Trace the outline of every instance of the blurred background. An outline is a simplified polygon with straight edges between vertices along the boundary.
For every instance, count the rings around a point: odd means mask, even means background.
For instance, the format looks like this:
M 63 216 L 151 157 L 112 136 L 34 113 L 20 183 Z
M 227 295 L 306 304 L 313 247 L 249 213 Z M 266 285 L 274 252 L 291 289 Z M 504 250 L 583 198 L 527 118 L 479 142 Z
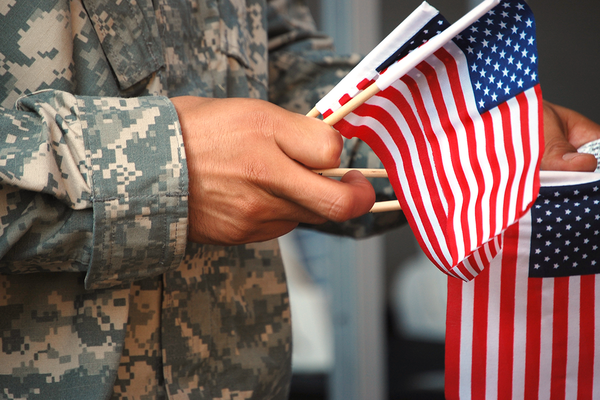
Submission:
M 299 229 L 283 237 L 281 243 L 289 281 L 294 333 L 293 378 L 290 400 L 382 400 L 386 399 L 433 400 L 443 399 L 444 359 L 444 339 L 446 279 L 422 254 L 409 228 L 403 227 L 381 236 L 364 240 L 351 240 Z M 600 64 L 600 3 L 596 0 L 527 0 L 536 17 L 540 80 L 544 99 L 576 110 L 600 123 L 599 101 L 600 77 L 597 71 Z M 320 29 L 334 38 L 338 51 L 342 53 L 357 52 L 365 55 L 420 4 L 421 0 L 308 0 Z M 438 9 L 452 23 L 477 4 L 478 0 L 429 0 L 430 4 Z

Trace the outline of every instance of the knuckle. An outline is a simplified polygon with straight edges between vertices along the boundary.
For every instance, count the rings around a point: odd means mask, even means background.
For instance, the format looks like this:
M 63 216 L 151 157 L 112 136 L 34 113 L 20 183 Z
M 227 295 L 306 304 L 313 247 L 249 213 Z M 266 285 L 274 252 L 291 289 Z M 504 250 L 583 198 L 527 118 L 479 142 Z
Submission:
M 326 160 L 337 159 L 340 155 L 342 151 L 343 147 L 343 140 L 340 135 L 336 133 L 331 129 L 329 129 L 329 134 L 322 136 L 322 144 L 318 147 L 322 157 Z
M 244 174 L 245 179 L 252 185 L 261 188 L 265 187 L 269 181 L 270 172 L 268 167 L 262 161 L 256 160 L 257 161 L 250 162 L 245 165 Z
M 261 134 L 266 137 L 274 137 L 276 130 L 275 121 L 272 113 L 268 112 L 264 107 L 254 107 L 251 113 L 252 117 L 251 122 L 254 126 L 257 132 Z
M 246 217 L 245 220 L 248 221 L 252 220 L 253 221 L 258 220 L 262 215 L 264 211 L 264 202 L 255 198 L 251 198 L 246 200 L 243 206 Z M 247 229 L 250 229 L 252 226 L 252 224 L 248 224 Z
M 571 151 L 575 151 L 575 147 L 569 143 L 564 141 L 558 140 L 551 140 L 546 143 L 545 148 L 545 154 L 560 154 Z
M 233 245 L 237 245 L 241 244 L 248 243 L 252 237 L 255 231 L 255 226 L 246 218 L 239 218 L 231 222 L 227 229 L 227 242 Z

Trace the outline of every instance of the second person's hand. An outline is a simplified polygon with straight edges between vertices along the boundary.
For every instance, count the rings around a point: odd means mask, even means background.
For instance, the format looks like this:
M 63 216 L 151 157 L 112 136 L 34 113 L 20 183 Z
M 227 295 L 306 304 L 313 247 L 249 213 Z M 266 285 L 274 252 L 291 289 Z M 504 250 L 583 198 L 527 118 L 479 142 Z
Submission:
M 544 125 L 545 149 L 541 164 L 541 169 L 546 170 L 581 171 L 593 172 L 596 168 L 598 160 L 591 154 L 578 153 L 577 149 L 586 143 L 600 139 L 600 126 L 582 115 L 572 110 L 544 101 Z

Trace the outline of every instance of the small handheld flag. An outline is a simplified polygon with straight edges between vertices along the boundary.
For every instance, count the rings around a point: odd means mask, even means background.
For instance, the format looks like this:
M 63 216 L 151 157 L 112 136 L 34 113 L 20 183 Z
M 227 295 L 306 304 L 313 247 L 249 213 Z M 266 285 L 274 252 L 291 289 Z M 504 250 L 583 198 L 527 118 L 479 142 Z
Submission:
M 407 218 L 424 252 L 445 273 L 469 281 L 485 268 L 501 248 L 501 232 L 525 214 L 536 197 L 539 189 L 538 169 L 543 149 L 542 124 L 542 99 L 537 73 L 537 56 L 533 15 L 525 2 L 512 0 L 502 2 L 481 16 L 405 74 L 397 78 L 386 77 L 402 60 L 386 68 L 374 80 L 385 88 L 334 125 L 345 137 L 358 137 L 367 143 L 381 159 Z M 428 5 L 423 4 L 419 13 L 422 28 L 408 40 L 423 34 L 433 35 L 427 43 L 437 41 L 448 29 L 448 22 Z M 340 105 L 346 101 L 340 93 L 351 95 L 351 90 L 333 89 Z M 415 49 L 404 58 L 410 57 L 425 46 L 414 39 Z M 327 111 L 319 104 L 321 112 L 335 111 L 335 102 L 327 101 Z M 430 30 L 431 25 L 446 28 L 439 34 Z M 398 49 L 405 48 L 405 42 L 397 45 Z
M 600 313 L 598 307 L 600 295 L 600 176 L 596 173 L 552 172 L 542 171 L 540 195 L 528 213 L 503 233 L 503 248 L 487 269 L 471 282 L 449 279 L 446 326 L 446 376 L 445 391 L 447 400 L 470 399 L 596 399 L 600 397 Z

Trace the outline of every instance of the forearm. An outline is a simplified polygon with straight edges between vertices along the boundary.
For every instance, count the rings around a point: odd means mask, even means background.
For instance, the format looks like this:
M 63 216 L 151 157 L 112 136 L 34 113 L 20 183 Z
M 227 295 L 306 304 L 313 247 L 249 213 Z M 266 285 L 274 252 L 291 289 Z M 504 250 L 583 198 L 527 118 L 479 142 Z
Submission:
M 110 286 L 158 274 L 178 264 L 185 248 L 187 224 L 187 169 L 178 121 L 171 103 L 166 98 L 146 97 L 131 99 L 76 97 L 63 92 L 45 91 L 20 99 L 15 110 L 2 110 L 0 124 L 4 139 L 0 169 L 0 201 L 7 203 L 0 211 L 3 223 L 0 244 L 0 273 L 18 273 L 40 271 L 87 271 L 86 286 L 93 288 Z

